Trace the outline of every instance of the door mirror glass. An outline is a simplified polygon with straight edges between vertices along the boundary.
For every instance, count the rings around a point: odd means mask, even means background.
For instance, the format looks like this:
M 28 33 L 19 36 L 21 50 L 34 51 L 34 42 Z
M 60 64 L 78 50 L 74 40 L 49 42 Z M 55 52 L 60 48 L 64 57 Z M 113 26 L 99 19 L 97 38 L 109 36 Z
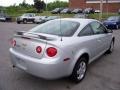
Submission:
M 106 33 L 113 33 L 113 30 L 109 29 L 105 30 L 108 32 Z

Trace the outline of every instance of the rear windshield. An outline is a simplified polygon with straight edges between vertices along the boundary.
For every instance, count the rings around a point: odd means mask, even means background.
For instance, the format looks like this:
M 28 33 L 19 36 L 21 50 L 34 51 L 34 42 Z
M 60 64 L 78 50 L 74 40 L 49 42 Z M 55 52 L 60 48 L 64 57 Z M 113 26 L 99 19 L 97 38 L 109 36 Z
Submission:
M 54 21 L 49 21 L 36 27 L 31 30 L 30 31 L 30 32 L 39 33 L 49 34 L 53 35 L 64 36 L 71 36 L 75 33 L 78 28 L 80 24 L 78 22 L 63 20 L 52 20 Z

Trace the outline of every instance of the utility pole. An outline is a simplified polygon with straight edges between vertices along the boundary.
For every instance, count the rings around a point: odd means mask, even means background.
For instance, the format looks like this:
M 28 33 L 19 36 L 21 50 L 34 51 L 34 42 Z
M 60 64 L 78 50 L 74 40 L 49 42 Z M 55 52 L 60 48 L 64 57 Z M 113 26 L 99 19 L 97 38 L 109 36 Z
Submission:
M 47 0 L 43 0 L 45 1 L 45 11 L 47 17 L 48 14 L 48 9 Z
M 99 16 L 99 20 L 102 20 L 103 8 L 103 0 L 100 0 L 100 11 L 101 11 Z
M 47 0 L 46 1 L 46 12 L 47 10 Z
M 106 0 L 107 8 L 107 17 L 108 15 L 108 0 Z

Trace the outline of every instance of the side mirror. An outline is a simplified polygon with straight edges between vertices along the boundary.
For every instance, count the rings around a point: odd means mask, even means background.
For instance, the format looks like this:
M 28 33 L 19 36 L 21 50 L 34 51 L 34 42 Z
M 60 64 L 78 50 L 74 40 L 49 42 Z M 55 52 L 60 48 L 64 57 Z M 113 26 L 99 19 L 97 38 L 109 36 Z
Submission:
M 109 29 L 107 29 L 107 33 L 113 33 L 113 30 Z

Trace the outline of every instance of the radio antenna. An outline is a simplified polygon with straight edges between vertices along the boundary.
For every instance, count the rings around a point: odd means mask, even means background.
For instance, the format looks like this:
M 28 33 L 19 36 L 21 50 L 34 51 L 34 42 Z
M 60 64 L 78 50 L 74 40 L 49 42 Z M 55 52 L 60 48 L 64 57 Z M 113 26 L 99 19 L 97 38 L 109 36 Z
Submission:
M 62 42 L 62 34 L 61 23 L 61 13 L 59 11 L 60 22 L 60 28 L 61 40 Z M 59 6 L 59 10 L 60 10 L 61 6 L 61 2 L 60 0 Z
M 46 14 L 48 14 L 48 9 L 46 8 L 48 8 L 47 4 L 47 0 L 46 0 L 46 4 L 45 8 L 46 10 Z

